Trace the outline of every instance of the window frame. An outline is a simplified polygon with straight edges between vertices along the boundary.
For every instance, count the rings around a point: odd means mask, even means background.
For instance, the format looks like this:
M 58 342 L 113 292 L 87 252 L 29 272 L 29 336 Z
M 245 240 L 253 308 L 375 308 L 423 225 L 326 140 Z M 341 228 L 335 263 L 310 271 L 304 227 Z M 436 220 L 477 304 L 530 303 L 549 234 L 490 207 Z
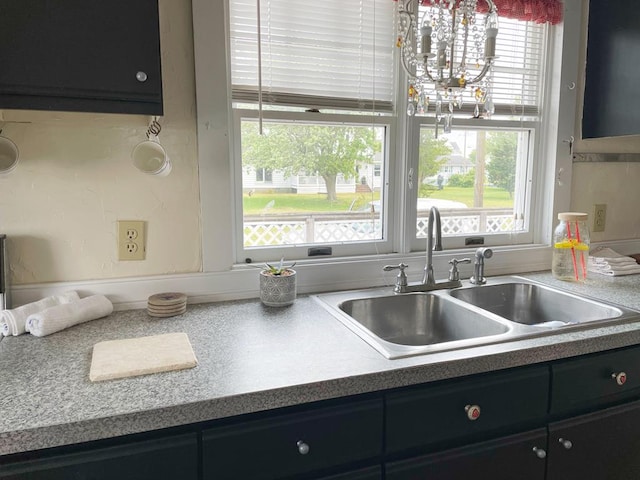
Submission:
M 519 183 L 533 184 L 534 165 L 537 151 L 542 149 L 539 140 L 540 122 L 533 121 L 466 119 L 455 119 L 453 130 L 459 129 L 495 131 L 507 131 L 522 130 L 531 132 L 527 154 L 525 179 L 518 179 Z M 534 231 L 536 226 L 532 221 L 531 216 L 533 197 L 532 191 L 529 200 L 525 202 L 526 230 L 519 232 L 478 234 L 474 233 L 452 236 L 443 236 L 443 249 L 458 249 L 465 248 L 465 237 L 484 237 L 484 246 L 497 246 L 530 245 L 534 243 Z M 410 120 L 414 138 L 420 138 L 420 128 L 425 127 L 435 127 L 435 118 L 424 116 L 414 117 Z M 417 236 L 416 228 L 407 232 L 411 251 L 418 251 L 424 248 L 425 239 Z M 419 162 L 419 142 L 414 142 L 410 147 L 410 165 L 417 173 Z M 415 226 L 417 221 L 417 212 L 415 208 L 408 215 L 410 223 Z M 416 204 L 417 192 L 415 193 L 416 198 L 411 197 L 410 201 Z
M 232 166 L 234 170 L 234 203 L 235 261 L 239 263 L 244 262 L 271 261 L 275 258 L 285 257 L 292 260 L 309 259 L 309 249 L 316 247 L 331 247 L 332 251 L 331 257 L 347 257 L 361 255 L 378 255 L 393 252 L 393 240 L 390 234 L 396 227 L 393 216 L 389 215 L 389 200 L 394 194 L 392 186 L 394 182 L 392 148 L 395 143 L 396 131 L 395 117 L 390 115 L 365 115 L 312 112 L 285 111 L 277 110 L 263 110 L 262 117 L 265 122 L 271 120 L 294 123 L 333 124 L 385 127 L 384 159 L 385 163 L 381 173 L 382 177 L 380 196 L 384 199 L 382 213 L 382 225 L 383 237 L 379 240 L 371 240 L 313 243 L 256 247 L 244 247 L 244 220 L 242 196 L 243 192 L 242 179 L 241 136 L 238 132 L 233 139 L 234 145 Z M 241 123 L 243 119 L 258 119 L 259 113 L 256 109 L 233 108 L 233 131 L 241 132 Z
M 241 296 L 252 295 L 255 270 L 235 261 L 234 198 L 231 189 L 234 181 L 233 164 L 233 112 L 231 106 L 228 33 L 228 1 L 192 0 L 196 97 L 196 117 L 202 234 L 202 272 L 220 272 L 226 279 L 238 276 L 240 288 L 234 295 Z M 542 183 L 541 188 L 534 188 L 534 203 L 546 205 L 536 211 L 535 220 L 542 227 L 535 233 L 533 245 L 495 248 L 496 254 L 485 267 L 488 275 L 548 270 L 551 257 L 550 241 L 557 212 L 569 210 L 571 195 L 571 174 L 572 164 L 570 142 L 575 130 L 578 89 L 574 88 L 582 72 L 579 63 L 584 18 L 581 0 L 564 0 L 564 23 L 551 28 L 549 46 L 553 54 L 546 63 L 546 79 L 552 86 L 545 102 L 540 135 L 540 155 L 543 160 L 535 165 L 534 183 Z M 392 276 L 381 274 L 382 264 L 404 262 L 410 265 L 409 276 L 417 279 L 424 266 L 424 252 L 410 253 L 410 248 L 393 231 L 397 252 L 356 258 L 324 258 L 300 261 L 297 268 L 305 273 L 299 279 L 299 293 L 380 285 L 393 283 Z M 469 254 L 470 249 L 434 252 L 434 267 L 438 278 L 446 274 L 447 260 Z M 398 163 L 390 171 L 398 178 L 406 178 L 408 166 Z M 406 204 L 409 212 L 412 204 L 403 196 L 398 198 L 392 211 L 397 218 L 400 214 L 399 206 Z M 398 142 L 392 154 L 399 157 L 404 153 L 403 142 Z M 397 129 L 406 123 L 406 115 L 398 115 Z M 467 266 L 461 265 L 462 278 L 470 273 Z M 395 220 L 400 225 L 407 223 L 400 217 Z M 231 209 L 219 208 L 230 203 Z

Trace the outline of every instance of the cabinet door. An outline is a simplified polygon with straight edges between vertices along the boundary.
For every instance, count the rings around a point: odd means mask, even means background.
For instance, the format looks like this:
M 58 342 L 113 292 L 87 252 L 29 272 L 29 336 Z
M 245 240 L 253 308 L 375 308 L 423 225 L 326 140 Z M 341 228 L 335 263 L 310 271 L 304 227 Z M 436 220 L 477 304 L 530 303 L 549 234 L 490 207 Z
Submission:
M 544 480 L 545 472 L 546 440 L 546 429 L 540 429 L 497 440 L 484 442 L 470 446 L 389 464 L 386 469 L 386 480 L 467 480 L 471 479 L 504 480 Z
M 549 432 L 548 480 L 583 480 L 587 479 L 608 480 L 640 480 L 640 402 L 634 402 L 630 404 L 601 411 L 572 419 L 551 424 Z
M 337 406 L 314 408 L 295 413 L 287 413 L 252 421 L 243 421 L 236 424 L 209 429 L 203 432 L 203 478 L 207 480 L 236 480 L 240 479 L 265 480 L 284 478 L 344 466 L 347 470 L 350 463 L 376 459 L 382 452 L 382 399 L 374 399 Z
M 450 447 L 457 443 L 475 441 L 487 436 L 535 427 L 542 423 L 548 409 L 549 372 L 546 366 L 495 373 L 409 389 L 387 395 L 386 424 L 386 447 L 388 454 L 406 450 L 425 451 Z
M 593 138 L 624 135 L 640 134 L 640 110 L 637 104 L 637 85 L 640 78 L 640 39 L 637 20 L 640 13 L 640 3 L 636 0 L 617 0 L 613 1 L 591 0 L 589 6 L 588 38 L 582 132 L 583 138 Z
M 158 480 L 198 480 L 198 454 L 197 435 L 192 433 L 161 439 L 130 443 L 125 445 L 88 450 L 76 453 L 57 455 L 0 466 L 0 479 L 5 480 Z
M 551 414 L 581 413 L 597 407 L 611 405 L 615 402 L 636 399 L 640 393 L 640 347 L 631 347 L 558 362 L 552 366 Z
M 157 0 L 111 0 L 107 2 L 100 0 L 0 0 L 0 108 L 8 108 L 162 114 L 162 87 L 160 65 L 159 20 Z

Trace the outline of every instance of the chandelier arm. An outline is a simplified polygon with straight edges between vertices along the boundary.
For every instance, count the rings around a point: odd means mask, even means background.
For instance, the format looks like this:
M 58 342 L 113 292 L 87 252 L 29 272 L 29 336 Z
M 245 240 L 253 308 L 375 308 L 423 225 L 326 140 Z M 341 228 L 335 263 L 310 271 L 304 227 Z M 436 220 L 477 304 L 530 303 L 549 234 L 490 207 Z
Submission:
M 477 76 L 471 80 L 467 81 L 466 84 L 468 85 L 472 85 L 480 81 L 485 77 L 492 65 L 493 61 L 492 59 L 487 59 L 487 63 L 485 64 L 483 68 Z

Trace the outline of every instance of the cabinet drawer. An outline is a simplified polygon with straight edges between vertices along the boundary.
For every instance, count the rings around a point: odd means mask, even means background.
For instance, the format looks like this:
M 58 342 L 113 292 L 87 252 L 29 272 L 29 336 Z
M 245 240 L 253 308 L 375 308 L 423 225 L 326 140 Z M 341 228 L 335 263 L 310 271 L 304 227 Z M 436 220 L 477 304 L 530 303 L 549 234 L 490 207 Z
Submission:
M 0 480 L 111 480 L 115 479 L 158 480 L 198 480 L 198 456 L 197 433 L 182 435 L 109 447 L 92 449 L 79 452 L 57 455 L 0 466 Z
M 383 407 L 381 398 L 339 406 L 324 407 L 211 429 L 203 432 L 203 478 L 209 480 L 239 479 L 243 478 L 255 480 L 274 479 L 341 465 L 374 457 L 380 455 L 382 450 L 382 423 Z
M 549 376 L 548 367 L 536 367 L 518 371 L 490 374 L 471 379 L 462 379 L 443 384 L 427 385 L 417 389 L 389 394 L 387 398 L 386 421 L 386 446 L 389 453 L 415 448 L 428 449 L 438 445 L 446 445 L 464 437 L 471 439 L 476 435 L 507 428 L 515 428 L 519 425 L 535 422 L 545 417 L 548 404 Z
M 633 347 L 625 349 L 596 354 L 587 357 L 563 361 L 552 365 L 551 414 L 572 412 L 631 398 L 640 395 L 640 347 Z
M 438 453 L 388 464 L 386 468 L 386 480 L 404 480 L 427 479 L 450 480 L 485 479 L 498 480 L 539 480 L 545 478 L 547 431 L 542 428 L 534 431 Z

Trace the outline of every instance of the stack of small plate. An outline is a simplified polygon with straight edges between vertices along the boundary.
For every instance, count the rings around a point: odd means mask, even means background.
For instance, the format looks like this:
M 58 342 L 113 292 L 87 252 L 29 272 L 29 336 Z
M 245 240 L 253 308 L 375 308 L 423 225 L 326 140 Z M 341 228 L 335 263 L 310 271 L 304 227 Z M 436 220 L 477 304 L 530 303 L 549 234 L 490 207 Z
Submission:
M 187 296 L 182 293 L 172 293 L 162 293 L 153 295 L 148 298 L 148 302 L 147 311 L 149 315 L 153 317 L 164 318 L 180 315 L 186 312 L 187 304 Z

